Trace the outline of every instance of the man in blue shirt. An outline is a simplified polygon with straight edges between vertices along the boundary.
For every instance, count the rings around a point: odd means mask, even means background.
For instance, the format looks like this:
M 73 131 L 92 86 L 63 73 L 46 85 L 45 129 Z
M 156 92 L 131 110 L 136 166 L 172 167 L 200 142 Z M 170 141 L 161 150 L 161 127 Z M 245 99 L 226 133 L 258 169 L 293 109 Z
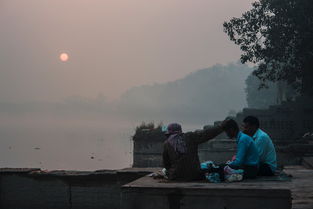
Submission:
M 254 140 L 249 136 L 243 133 L 239 130 L 238 124 L 234 120 L 230 119 L 231 120 L 228 120 L 224 128 L 224 129 L 226 133 L 229 138 L 236 138 L 237 148 L 236 159 L 229 164 L 230 167 L 234 169 L 243 169 L 244 171 L 244 178 L 254 178 L 257 176 L 258 170 L 259 158 L 258 151 L 255 144 Z
M 259 119 L 253 116 L 247 116 L 243 121 L 243 125 L 244 133 L 245 133 L 253 138 L 255 142 L 256 146 L 258 150 L 260 160 L 259 171 L 258 175 L 265 176 L 273 176 L 277 167 L 276 154 L 275 148 L 271 139 L 268 134 L 263 131 L 259 128 Z

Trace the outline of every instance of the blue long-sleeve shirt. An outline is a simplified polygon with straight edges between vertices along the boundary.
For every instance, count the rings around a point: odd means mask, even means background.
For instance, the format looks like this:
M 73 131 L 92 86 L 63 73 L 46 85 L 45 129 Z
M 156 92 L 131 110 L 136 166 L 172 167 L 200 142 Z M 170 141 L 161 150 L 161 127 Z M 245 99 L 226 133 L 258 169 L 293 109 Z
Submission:
M 275 148 L 269 135 L 260 129 L 258 129 L 254 135 L 253 138 L 255 142 L 256 146 L 258 150 L 259 155 L 260 163 L 264 163 L 268 164 L 274 173 L 277 167 L 276 153 Z
M 257 148 L 253 139 L 249 136 L 239 131 L 236 138 L 237 148 L 236 158 L 232 163 L 231 161 L 230 165 L 235 166 L 242 166 L 246 165 L 253 166 L 257 166 L 259 163 L 259 156 Z

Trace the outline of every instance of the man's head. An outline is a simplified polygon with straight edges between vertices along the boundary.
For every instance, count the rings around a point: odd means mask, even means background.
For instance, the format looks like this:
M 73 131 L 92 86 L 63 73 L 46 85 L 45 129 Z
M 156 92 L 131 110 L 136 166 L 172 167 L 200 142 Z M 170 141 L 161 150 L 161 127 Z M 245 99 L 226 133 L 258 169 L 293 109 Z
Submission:
M 236 121 L 232 119 L 228 119 L 226 122 L 226 124 L 224 126 L 224 130 L 228 137 L 231 138 L 235 138 L 239 131 L 239 129 L 238 125 Z
M 166 129 L 165 134 L 167 136 L 169 136 L 173 134 L 181 134 L 182 132 L 182 128 L 180 124 L 176 123 L 172 123 L 168 125 Z
M 248 116 L 244 118 L 242 126 L 243 130 L 243 132 L 250 136 L 253 136 L 258 129 L 259 127 L 259 122 L 258 118 L 257 118 L 253 116 Z

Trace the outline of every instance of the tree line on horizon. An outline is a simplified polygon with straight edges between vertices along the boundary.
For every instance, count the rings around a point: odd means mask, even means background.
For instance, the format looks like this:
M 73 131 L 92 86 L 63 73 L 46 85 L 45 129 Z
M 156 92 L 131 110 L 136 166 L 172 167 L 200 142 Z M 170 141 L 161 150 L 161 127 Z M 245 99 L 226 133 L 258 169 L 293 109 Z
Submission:
M 223 118 L 229 115 L 233 115 L 240 111 L 245 107 L 258 108 L 266 108 L 270 105 L 277 104 L 277 85 L 274 83 L 270 83 L 268 88 L 259 90 L 259 82 L 256 76 L 251 74 L 254 68 L 238 63 L 231 63 L 227 65 L 217 65 L 191 73 L 183 78 L 175 81 L 165 83 L 139 86 L 131 88 L 127 91 L 117 100 L 112 102 L 108 102 L 103 94 L 99 94 L 95 99 L 78 96 L 72 96 L 64 99 L 63 101 L 54 103 L 30 103 L 14 104 L 0 103 L 0 112 L 40 112 L 45 113 L 58 114 L 65 117 L 74 115 L 77 116 L 88 114 L 101 117 L 113 116 L 138 121 L 158 121 L 171 120 L 184 121 L 188 123 L 200 123 L 202 124 Z

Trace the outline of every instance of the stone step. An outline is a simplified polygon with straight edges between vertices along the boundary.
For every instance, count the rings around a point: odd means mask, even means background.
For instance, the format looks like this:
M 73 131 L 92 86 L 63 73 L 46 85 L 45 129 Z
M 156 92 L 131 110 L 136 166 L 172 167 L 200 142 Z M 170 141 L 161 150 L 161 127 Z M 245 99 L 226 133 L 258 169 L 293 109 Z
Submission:
M 304 157 L 302 161 L 302 163 L 305 167 L 309 169 L 313 169 L 313 157 Z
M 248 182 L 226 183 L 219 183 L 217 184 L 205 182 L 166 182 L 146 176 L 135 181 L 125 185 L 121 189 L 121 209 L 172 209 L 176 208 L 183 209 L 226 209 L 291 209 L 291 192 L 289 188 L 285 186 L 284 182 Z

